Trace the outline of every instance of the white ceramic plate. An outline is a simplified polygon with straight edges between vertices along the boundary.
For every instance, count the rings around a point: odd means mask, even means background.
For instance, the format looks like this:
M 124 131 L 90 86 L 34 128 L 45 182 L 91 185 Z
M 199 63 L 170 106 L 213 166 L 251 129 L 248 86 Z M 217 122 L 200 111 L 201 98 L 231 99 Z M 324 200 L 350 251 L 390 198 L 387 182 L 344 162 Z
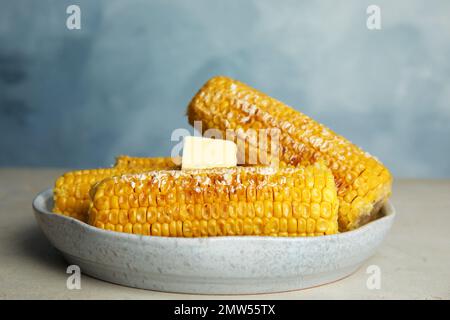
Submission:
M 160 291 L 188 293 L 219 294 L 266 293 L 300 289 L 325 284 L 345 277 L 353 272 L 367 259 L 373 255 L 392 225 L 395 214 L 393 206 L 389 203 L 382 208 L 384 216 L 356 230 L 335 235 L 315 237 L 259 237 L 253 236 L 239 237 L 182 238 L 143 236 L 108 231 L 96 228 L 72 218 L 52 213 L 53 202 L 51 188 L 39 194 L 33 201 L 33 207 L 38 224 L 49 240 L 65 257 L 69 263 L 78 265 L 84 273 L 103 280 L 127 286 Z

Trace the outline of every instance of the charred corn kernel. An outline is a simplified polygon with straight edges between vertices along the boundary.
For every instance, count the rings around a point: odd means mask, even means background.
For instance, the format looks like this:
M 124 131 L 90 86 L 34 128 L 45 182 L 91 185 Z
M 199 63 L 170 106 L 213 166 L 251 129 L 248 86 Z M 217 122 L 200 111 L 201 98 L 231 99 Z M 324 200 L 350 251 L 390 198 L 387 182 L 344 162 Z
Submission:
M 92 201 L 90 205 L 88 222 L 92 225 L 105 225 L 112 230 L 120 230 L 115 226 L 122 225 L 122 231 L 143 235 L 193 237 L 253 235 L 282 236 L 307 234 L 311 235 L 336 233 L 338 229 L 337 216 L 338 206 L 337 189 L 335 185 L 329 186 L 323 183 L 319 187 L 315 186 L 314 175 L 319 174 L 325 177 L 333 175 L 323 163 L 317 163 L 307 171 L 303 168 L 241 167 L 178 171 L 174 170 L 163 170 L 149 171 L 137 174 L 128 174 L 107 178 L 98 183 L 91 191 Z M 225 198 L 217 198 L 213 203 L 205 201 L 205 197 L 199 197 L 192 203 L 157 201 L 155 205 L 143 205 L 139 200 L 140 194 L 152 194 L 156 200 L 169 192 L 164 185 L 168 180 L 185 188 L 174 188 L 170 191 L 195 194 L 218 193 L 226 185 L 232 196 Z M 300 184 L 307 188 L 307 173 L 313 175 L 313 184 L 310 189 L 310 193 L 320 193 L 315 200 L 321 198 L 320 202 L 313 202 L 313 197 L 305 198 L 300 202 L 293 196 L 295 188 L 300 188 Z M 121 197 L 129 204 L 128 208 L 117 209 L 110 205 L 117 197 L 120 205 Z M 261 200 L 256 200 L 259 189 Z M 175 193 L 172 199 L 181 199 Z M 327 191 L 328 197 L 322 196 Z
M 108 212 L 105 210 L 97 210 L 97 212 L 96 216 L 97 220 L 103 222 L 107 222 L 108 220 Z
M 88 213 L 90 200 L 89 193 L 91 187 L 103 179 L 117 175 L 138 173 L 149 170 L 162 169 L 172 169 L 177 168 L 171 158 L 134 158 L 126 156 L 119 156 L 116 161 L 116 166 L 112 168 L 85 170 L 81 170 L 68 172 L 57 178 L 54 188 L 54 204 L 53 212 L 69 216 L 86 222 L 88 219 Z M 115 190 L 113 185 L 112 189 L 107 187 L 102 191 L 105 196 L 109 197 L 109 201 L 104 203 L 103 206 L 108 206 L 112 209 L 129 209 L 128 199 L 119 196 L 126 194 L 126 190 Z M 148 200 L 140 195 L 138 197 L 140 206 L 146 206 Z M 97 197 L 101 198 L 100 193 Z M 112 194 L 116 196 L 111 198 Z
M 99 228 L 104 229 L 104 224 L 100 221 L 96 221 L 95 226 L 95 227 Z
M 94 200 L 95 202 L 95 207 L 99 209 L 97 210 L 108 210 L 109 208 L 109 203 L 110 199 L 107 195 L 100 197 Z
M 343 137 L 338 135 L 323 125 L 277 100 L 270 97 L 238 81 L 225 77 L 214 77 L 207 82 L 192 99 L 187 110 L 189 122 L 201 121 L 203 130 L 213 129 L 220 130 L 223 136 L 227 138 L 226 131 L 232 130 L 236 133 L 233 138 L 238 145 L 242 142 L 244 150 L 238 157 L 241 163 L 254 164 L 255 157 L 249 151 L 255 149 L 259 157 L 257 163 L 274 164 L 278 162 L 280 166 L 307 166 L 320 160 L 325 162 L 333 172 L 334 178 L 319 174 L 312 169 L 305 170 L 305 179 L 301 181 L 307 189 L 302 192 L 301 201 L 309 203 L 311 199 L 316 202 L 326 201 L 330 203 L 330 195 L 326 192 L 317 193 L 312 186 L 320 190 L 335 183 L 338 188 L 338 196 L 340 205 L 339 214 L 339 230 L 344 231 L 354 229 L 375 217 L 380 205 L 385 202 L 391 193 L 392 177 L 387 168 L 379 161 Z M 254 139 L 256 129 L 269 129 L 269 133 L 277 129 L 280 143 L 280 147 L 270 154 L 269 144 Z M 351 204 L 358 196 L 366 205 L 356 207 Z M 274 197 L 278 200 L 281 196 L 278 190 L 274 189 Z M 263 192 L 257 193 L 257 200 L 262 200 Z M 349 215 L 349 205 L 352 209 L 352 215 Z M 267 140 L 271 140 L 272 136 L 268 134 Z
M 125 155 L 120 155 L 116 159 L 115 167 L 134 168 L 146 168 L 144 169 L 150 168 L 157 169 L 161 168 L 170 169 L 175 169 L 179 168 L 180 159 L 176 158 L 166 157 L 132 157 Z

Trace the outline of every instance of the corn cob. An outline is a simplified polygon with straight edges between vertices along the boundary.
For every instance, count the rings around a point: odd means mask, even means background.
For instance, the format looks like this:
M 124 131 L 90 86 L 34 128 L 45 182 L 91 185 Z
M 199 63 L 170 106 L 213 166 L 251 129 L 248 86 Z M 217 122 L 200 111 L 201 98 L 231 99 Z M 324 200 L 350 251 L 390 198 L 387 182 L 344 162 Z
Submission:
M 151 171 L 141 174 L 117 176 L 105 179 L 94 187 L 89 215 L 89 224 L 107 230 L 145 235 L 187 237 L 229 236 L 236 235 L 297 236 L 312 236 L 337 233 L 337 214 L 338 206 L 337 191 L 331 171 L 323 163 L 305 168 L 284 168 L 279 170 L 271 167 L 241 167 L 187 170 Z
M 188 107 L 187 114 L 191 125 L 196 121 L 202 121 L 202 130 L 213 129 L 219 129 L 224 135 L 226 130 L 231 129 L 239 133 L 236 139 L 245 142 L 245 153 L 251 148 L 259 148 L 245 135 L 248 129 L 274 128 L 279 129 L 280 147 L 276 155 L 279 159 L 280 166 L 305 166 L 313 163 L 320 159 L 332 170 L 338 190 L 339 204 L 339 225 L 340 231 L 351 230 L 375 218 L 380 207 L 387 199 L 391 192 L 392 177 L 388 169 L 376 159 L 343 137 L 336 134 L 326 127 L 305 115 L 278 101 L 242 83 L 226 77 L 216 77 L 209 80 L 194 97 Z M 244 161 L 248 161 L 247 154 Z
M 115 167 L 136 168 L 148 168 L 153 169 L 151 168 L 159 169 L 157 168 L 172 169 L 170 168 L 176 169 L 180 166 L 175 163 L 180 159 L 173 159 L 170 157 L 132 157 L 125 155 L 119 155 L 116 159 Z
M 73 217 L 82 221 L 87 222 L 87 217 L 90 202 L 89 191 L 94 184 L 108 177 L 119 175 L 126 173 L 138 173 L 146 170 L 161 169 L 169 169 L 177 167 L 171 162 L 171 158 L 145 158 L 145 161 L 140 158 L 133 158 L 125 156 L 119 156 L 116 161 L 116 167 L 112 168 L 108 168 L 87 170 L 79 170 L 65 173 L 56 180 L 54 191 L 54 205 L 53 212 Z

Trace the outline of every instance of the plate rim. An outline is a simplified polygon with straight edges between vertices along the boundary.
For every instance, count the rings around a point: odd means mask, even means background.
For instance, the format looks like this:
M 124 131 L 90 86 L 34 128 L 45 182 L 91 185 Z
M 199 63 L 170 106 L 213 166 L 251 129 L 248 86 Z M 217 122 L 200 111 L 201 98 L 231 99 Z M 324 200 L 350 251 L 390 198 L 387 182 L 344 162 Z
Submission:
M 36 195 L 32 202 L 32 207 L 35 214 L 36 215 L 59 219 L 68 223 L 74 224 L 87 231 L 100 234 L 107 237 L 113 237 L 121 239 L 134 240 L 141 240 L 146 239 L 145 241 L 157 240 L 178 241 L 198 245 L 198 242 L 230 241 L 243 240 L 264 241 L 268 240 L 289 241 L 315 241 L 318 239 L 329 240 L 342 239 L 340 238 L 355 236 L 360 233 L 366 232 L 375 225 L 387 222 L 394 220 L 396 214 L 396 210 L 389 198 L 382 208 L 386 211 L 385 215 L 362 226 L 356 229 L 335 234 L 312 237 L 294 237 L 256 236 L 225 236 L 203 237 L 180 237 L 141 235 L 106 230 L 95 227 L 77 219 L 50 211 L 46 206 L 47 201 L 53 196 L 53 188 L 47 188 Z

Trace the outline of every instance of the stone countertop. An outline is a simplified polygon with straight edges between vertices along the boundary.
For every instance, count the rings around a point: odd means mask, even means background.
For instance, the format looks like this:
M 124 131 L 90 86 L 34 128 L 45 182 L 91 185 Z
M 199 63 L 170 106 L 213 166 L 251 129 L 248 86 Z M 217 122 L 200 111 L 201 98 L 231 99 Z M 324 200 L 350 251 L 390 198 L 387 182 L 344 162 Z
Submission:
M 272 294 L 226 296 L 222 295 L 192 295 L 157 292 L 119 286 L 82 275 L 80 290 L 67 290 L 66 285 L 67 275 L 66 272 L 67 264 L 62 257 L 50 244 L 39 229 L 32 213 L 31 204 L 33 197 L 39 192 L 51 186 L 56 177 L 65 170 L 55 169 L 1 168 L 0 173 L 0 299 L 256 299 L 260 300 L 267 299 L 450 299 L 450 180 L 405 180 L 399 179 L 395 181 L 392 201 L 397 211 L 396 220 L 390 233 L 376 254 L 356 272 L 345 279 L 319 287 L 304 290 Z M 369 274 L 365 272 L 370 265 L 377 265 L 381 271 L 381 288 L 369 290 L 366 284 Z

